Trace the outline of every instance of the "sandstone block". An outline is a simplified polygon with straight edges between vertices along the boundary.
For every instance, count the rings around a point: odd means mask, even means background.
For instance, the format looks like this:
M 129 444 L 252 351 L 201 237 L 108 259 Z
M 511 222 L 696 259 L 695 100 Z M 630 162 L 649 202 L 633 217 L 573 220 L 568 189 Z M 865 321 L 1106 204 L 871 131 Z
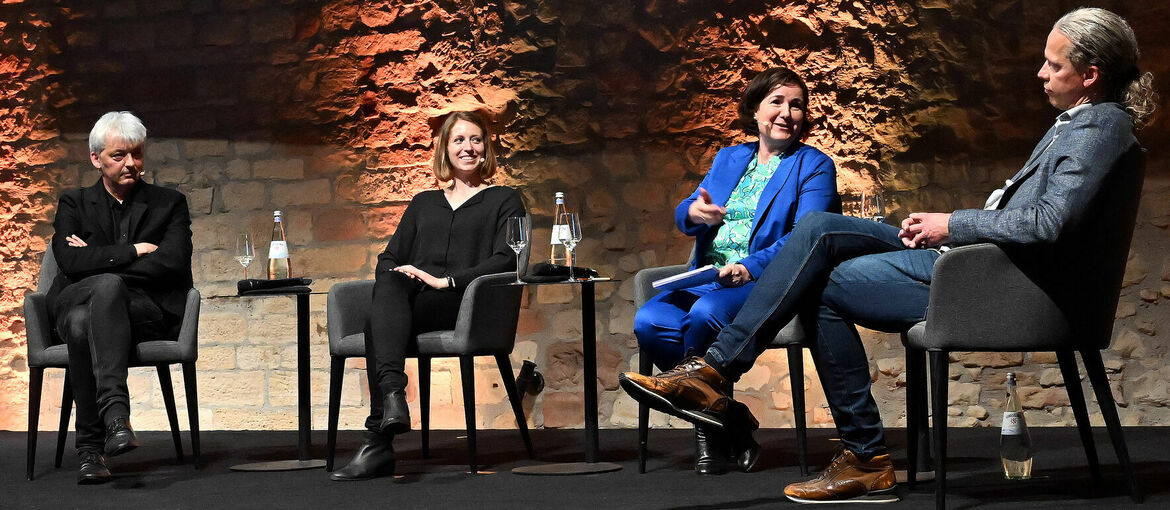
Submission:
M 200 158 L 214 156 L 226 156 L 229 152 L 229 144 L 227 140 L 205 139 L 187 139 L 183 141 L 183 153 L 186 158 L 190 160 L 194 160 Z
M 296 430 L 298 421 L 296 408 L 286 410 L 215 408 L 212 413 L 212 427 L 216 430 Z
M 179 146 L 177 140 L 165 139 L 157 139 L 151 138 L 149 145 L 145 152 L 145 156 L 148 163 L 158 163 L 179 160 Z
M 207 346 L 199 349 L 199 358 L 196 363 L 198 371 L 209 370 L 213 371 L 220 370 L 230 370 L 236 368 L 235 355 L 235 348 L 231 346 Z
M 261 179 L 296 180 L 304 178 L 304 170 L 305 162 L 301 159 L 267 159 L 253 161 L 251 165 L 254 179 Z
M 263 183 L 245 181 L 220 185 L 223 207 L 229 212 L 263 209 L 267 208 L 266 187 Z
M 559 428 L 582 427 L 584 422 L 583 413 L 584 406 L 583 397 L 580 393 L 550 392 L 544 395 L 542 409 L 544 418 L 543 423 L 546 428 Z
M 948 405 L 954 406 L 977 405 L 980 401 L 980 394 L 982 390 L 982 386 L 978 384 L 958 382 L 953 381 L 948 383 Z
M 272 203 L 284 207 L 297 206 L 315 204 L 328 204 L 332 200 L 330 183 L 326 178 L 285 184 L 277 184 L 272 186 Z
M 208 343 L 221 344 L 239 343 L 246 341 L 247 337 L 241 334 L 246 325 L 246 318 L 238 312 L 211 312 L 201 311 L 199 321 L 201 359 L 203 350 Z
M 969 352 L 958 355 L 958 359 L 964 366 L 969 367 L 981 366 L 991 368 L 1002 368 L 1020 366 L 1023 362 L 1023 353 L 980 352 Z
M 581 384 L 583 356 L 579 343 L 567 342 L 559 342 L 548 346 L 546 354 L 547 358 L 546 367 L 543 371 L 546 381 L 546 388 L 565 388 L 574 387 Z
M 360 211 L 348 207 L 317 211 L 313 212 L 313 239 L 320 242 L 331 241 L 350 241 L 363 240 L 367 238 L 365 222 Z
M 367 256 L 364 250 L 359 246 L 330 246 L 318 248 L 305 248 L 299 251 L 297 259 L 300 265 L 296 273 L 312 277 L 317 275 L 332 274 L 350 274 L 358 272 L 366 266 Z
M 220 406 L 263 406 L 265 402 L 264 373 L 260 371 L 221 371 L 219 372 L 203 372 L 199 374 L 197 379 L 200 402 L 213 403 Z

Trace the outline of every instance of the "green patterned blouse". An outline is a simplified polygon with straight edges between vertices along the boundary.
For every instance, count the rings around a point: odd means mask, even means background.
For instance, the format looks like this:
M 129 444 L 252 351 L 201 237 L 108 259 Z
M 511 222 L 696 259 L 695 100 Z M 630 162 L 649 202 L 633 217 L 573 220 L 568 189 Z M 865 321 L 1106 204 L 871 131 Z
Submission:
M 714 240 L 707 249 L 706 258 L 708 262 L 720 267 L 732 262 L 738 262 L 749 255 L 749 246 L 755 211 L 760 196 L 783 158 L 783 154 L 772 157 L 762 165 L 758 163 L 757 156 L 753 156 L 743 176 L 731 194 L 726 205 L 726 213 L 722 224 Z

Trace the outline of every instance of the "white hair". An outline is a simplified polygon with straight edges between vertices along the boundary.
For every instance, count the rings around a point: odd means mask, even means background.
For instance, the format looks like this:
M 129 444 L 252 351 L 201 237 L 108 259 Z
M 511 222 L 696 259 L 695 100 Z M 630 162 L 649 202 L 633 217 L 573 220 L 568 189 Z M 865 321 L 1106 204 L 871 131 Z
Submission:
M 105 147 L 107 139 L 112 136 L 131 145 L 139 145 L 146 139 L 147 131 L 141 120 L 133 114 L 127 111 L 113 111 L 102 115 L 94 125 L 89 134 L 89 148 L 92 153 L 100 153 Z

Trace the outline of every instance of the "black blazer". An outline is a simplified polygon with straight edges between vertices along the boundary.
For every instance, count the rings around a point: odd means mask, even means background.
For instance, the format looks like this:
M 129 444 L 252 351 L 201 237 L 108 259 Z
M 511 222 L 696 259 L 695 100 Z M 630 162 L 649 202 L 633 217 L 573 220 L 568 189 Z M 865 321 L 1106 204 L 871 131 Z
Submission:
M 128 286 L 140 288 L 165 312 L 174 317 L 182 317 L 187 292 L 192 286 L 191 260 L 192 248 L 189 211 L 185 196 L 177 191 L 139 181 L 129 202 L 129 245 L 118 245 L 113 238 L 113 226 L 106 197 L 107 193 L 100 179 L 94 186 L 69 190 L 62 194 L 54 221 L 53 252 L 61 271 L 54 281 L 47 295 L 48 303 L 53 304 L 62 289 L 86 277 L 109 272 L 121 276 Z M 133 243 L 146 242 L 159 246 L 155 252 L 137 258 Z M 87 247 L 70 247 L 65 239 L 70 235 L 76 235 L 87 243 Z

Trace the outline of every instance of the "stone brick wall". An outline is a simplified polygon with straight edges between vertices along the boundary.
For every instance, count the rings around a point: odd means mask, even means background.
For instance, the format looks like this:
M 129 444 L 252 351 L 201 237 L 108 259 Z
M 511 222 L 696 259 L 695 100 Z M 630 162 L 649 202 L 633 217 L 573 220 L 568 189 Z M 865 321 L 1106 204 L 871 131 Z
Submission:
M 812 112 L 821 120 L 808 141 L 835 158 L 842 193 L 884 189 L 897 221 L 909 211 L 979 206 L 987 192 L 1016 170 L 1053 117 L 1033 76 L 1049 25 L 1069 6 L 1042 2 L 997 4 L 993 9 L 970 1 L 792 2 L 772 7 L 749 1 L 579 2 L 570 0 L 432 1 L 414 2 L 270 0 L 123 0 L 82 7 L 63 2 L 22 2 L 0 7 L 0 120 L 0 263 L 5 276 L 0 295 L 0 429 L 23 429 L 27 378 L 20 299 L 34 282 L 60 189 L 92 183 L 98 177 L 86 160 L 85 132 L 100 113 L 113 109 L 135 110 L 152 132 L 147 151 L 148 178 L 187 193 L 193 217 L 195 283 L 205 297 L 200 324 L 199 400 L 204 429 L 295 428 L 294 304 L 290 298 L 239 299 L 211 297 L 231 294 L 242 270 L 231 257 L 236 234 L 246 232 L 266 241 L 274 208 L 286 212 L 296 274 L 314 277 L 318 291 L 340 281 L 366 278 L 411 195 L 435 185 L 428 172 L 432 129 L 449 111 L 473 108 L 489 112 L 497 123 L 504 170 L 495 183 L 519 187 L 536 219 L 535 239 L 548 238 L 553 192 L 565 191 L 569 207 L 582 213 L 587 238 L 577 250 L 581 261 L 623 281 L 598 286 L 599 379 L 602 427 L 630 427 L 636 422 L 636 405 L 616 387 L 616 374 L 637 366 L 631 275 L 642 267 L 683 262 L 692 241 L 672 229 L 672 207 L 701 180 L 716 149 L 744 140 L 734 122 L 737 96 L 753 73 L 775 64 L 794 67 L 810 81 Z M 1170 327 L 1159 301 L 1170 298 L 1170 174 L 1158 149 L 1168 141 L 1165 117 L 1141 135 L 1152 156 L 1112 348 L 1105 355 L 1126 424 L 1170 424 L 1170 397 L 1158 333 Z M 583 423 L 579 311 L 569 289 L 546 287 L 527 293 L 513 363 L 533 359 L 549 381 L 543 393 L 524 399 L 531 426 L 580 427 Z M 1017 371 L 1032 421 L 1053 426 L 1073 423 L 1054 358 L 1047 355 L 958 354 L 951 368 L 952 421 L 961 426 L 997 425 L 1004 371 Z M 791 426 L 792 412 L 785 354 L 768 352 L 736 388 L 767 426 Z M 888 425 L 904 424 L 903 353 L 897 335 L 864 331 L 879 403 Z M 1164 28 L 1157 24 L 1170 8 L 1114 2 L 1097 2 L 1130 17 L 1158 83 L 1170 83 Z M 460 382 L 455 365 L 437 361 L 433 368 L 433 427 L 463 428 Z M 477 362 L 477 412 L 482 427 L 514 427 L 492 360 Z M 314 428 L 324 428 L 328 362 L 323 296 L 312 299 Z M 137 427 L 167 428 L 154 373 L 134 369 L 130 379 Z M 362 360 L 351 360 L 343 393 L 342 427 L 359 428 L 368 404 Z M 806 361 L 807 411 L 814 426 L 832 424 L 810 359 Z M 43 407 L 44 423 L 52 423 L 62 379 L 50 375 Z M 408 400 L 417 407 L 413 362 Z M 681 425 L 655 412 L 655 425 Z M 263 274 L 262 256 L 249 273 Z M 533 260 L 548 256 L 539 242 Z

